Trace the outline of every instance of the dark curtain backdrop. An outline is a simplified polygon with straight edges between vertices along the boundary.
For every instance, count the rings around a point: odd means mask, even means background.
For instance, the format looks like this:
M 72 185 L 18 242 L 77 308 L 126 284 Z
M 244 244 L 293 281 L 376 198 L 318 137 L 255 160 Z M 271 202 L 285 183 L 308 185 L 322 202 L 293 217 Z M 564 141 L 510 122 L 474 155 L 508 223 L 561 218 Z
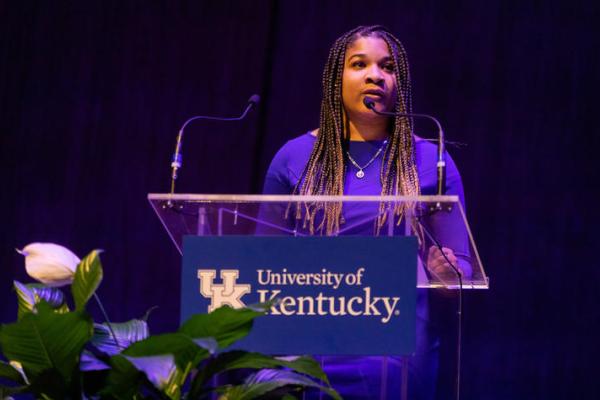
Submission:
M 466 293 L 463 376 L 463 399 L 591 399 L 600 397 L 597 375 L 598 335 L 598 241 L 593 238 L 599 215 L 595 190 L 599 182 L 596 152 L 600 143 L 596 107 L 600 87 L 598 30 L 594 26 L 600 16 L 594 1 L 336 1 L 248 1 L 132 2 L 16 1 L 0 3 L 0 321 L 9 322 L 16 316 L 16 299 L 11 287 L 13 279 L 27 281 L 22 258 L 13 251 L 32 241 L 50 241 L 66 245 L 82 256 L 95 247 L 104 249 L 105 279 L 99 291 L 114 321 L 142 315 L 150 306 L 159 305 L 149 320 L 154 333 L 177 327 L 180 257 L 146 200 L 147 193 L 168 191 L 169 163 L 177 130 L 187 117 L 197 114 L 238 114 L 252 92 L 262 95 L 261 105 L 244 123 L 196 123 L 188 128 L 179 191 L 195 193 L 259 193 L 268 163 L 278 148 L 287 140 L 317 126 L 320 101 L 320 79 L 328 48 L 337 36 L 356 25 L 380 23 L 389 27 L 405 43 L 411 62 L 415 110 L 439 116 L 450 140 L 468 144 L 450 151 L 462 172 L 472 230 L 491 281 L 491 290 Z M 418 123 L 418 134 L 433 136 L 433 127 Z

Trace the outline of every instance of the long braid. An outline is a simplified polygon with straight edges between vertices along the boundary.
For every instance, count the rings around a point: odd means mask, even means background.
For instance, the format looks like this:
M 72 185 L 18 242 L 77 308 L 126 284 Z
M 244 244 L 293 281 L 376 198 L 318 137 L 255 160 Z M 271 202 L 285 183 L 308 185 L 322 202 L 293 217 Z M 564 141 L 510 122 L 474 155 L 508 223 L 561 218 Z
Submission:
M 416 166 L 413 135 L 413 122 L 411 117 L 395 117 L 394 126 L 391 131 L 390 144 L 387 149 L 381 173 L 382 187 L 382 195 L 420 195 L 420 186 Z M 412 113 L 412 100 L 409 68 L 406 53 L 400 41 L 391 35 L 384 35 L 382 38 L 387 44 L 396 66 L 394 70 L 398 94 L 395 109 L 395 113 Z M 408 208 L 412 207 L 411 203 L 394 207 L 394 214 L 397 218 L 398 225 Z M 380 216 L 376 227 L 377 233 L 387 219 L 386 204 L 381 203 L 380 208 Z M 419 230 L 415 229 L 419 237 Z
M 302 195 L 343 195 L 346 162 L 344 156 L 349 140 L 349 134 L 342 101 L 342 79 L 346 50 L 359 37 L 374 36 L 384 39 L 396 65 L 394 69 L 398 94 L 394 111 L 401 113 L 410 113 L 412 109 L 411 90 L 409 68 L 405 50 L 400 41 L 382 26 L 359 26 L 343 35 L 335 41 L 330 50 L 323 74 L 322 83 L 323 88 L 319 128 L 317 139 L 299 182 L 293 192 Z M 389 142 L 384 152 L 381 173 L 382 190 L 380 195 L 418 195 L 420 191 L 414 152 L 413 127 L 412 119 L 405 117 L 395 117 L 390 132 Z M 304 227 L 308 226 L 311 233 L 336 234 L 339 230 L 342 217 L 342 203 L 324 203 L 322 204 L 306 204 L 304 210 L 296 208 L 296 219 L 304 218 Z M 376 225 L 377 234 L 386 221 L 388 205 L 381 203 L 379 216 Z M 394 206 L 394 214 L 399 224 L 407 210 L 405 206 Z M 320 222 L 315 226 L 317 214 L 323 212 Z

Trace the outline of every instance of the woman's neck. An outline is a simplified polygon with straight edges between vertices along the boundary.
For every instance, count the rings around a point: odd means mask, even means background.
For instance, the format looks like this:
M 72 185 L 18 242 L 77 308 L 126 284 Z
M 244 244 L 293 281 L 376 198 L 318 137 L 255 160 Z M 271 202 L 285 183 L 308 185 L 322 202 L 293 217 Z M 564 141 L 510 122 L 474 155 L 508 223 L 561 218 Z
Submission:
M 363 121 L 359 121 L 351 119 L 348 124 L 351 141 L 366 141 L 385 140 L 388 136 L 388 121 L 385 119 Z

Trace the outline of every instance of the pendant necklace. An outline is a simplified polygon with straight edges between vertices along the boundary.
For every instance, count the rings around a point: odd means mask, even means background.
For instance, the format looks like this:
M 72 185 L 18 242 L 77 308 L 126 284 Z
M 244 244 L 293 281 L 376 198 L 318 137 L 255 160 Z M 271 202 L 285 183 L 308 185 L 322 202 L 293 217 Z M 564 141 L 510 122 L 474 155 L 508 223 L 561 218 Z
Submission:
M 349 160 L 355 168 L 359 169 L 358 170 L 355 174 L 357 178 L 361 179 L 365 176 L 364 169 L 366 169 L 371 163 L 375 161 L 385 147 L 387 143 L 387 140 L 385 140 L 374 156 L 363 166 L 361 167 L 351 156 L 349 152 L 350 151 L 346 151 L 347 156 Z

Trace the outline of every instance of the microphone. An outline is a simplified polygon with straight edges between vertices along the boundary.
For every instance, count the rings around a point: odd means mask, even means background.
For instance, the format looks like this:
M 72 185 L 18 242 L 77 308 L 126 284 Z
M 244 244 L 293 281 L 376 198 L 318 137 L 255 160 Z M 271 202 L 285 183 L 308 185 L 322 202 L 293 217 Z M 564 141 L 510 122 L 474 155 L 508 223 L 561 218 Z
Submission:
M 182 153 L 181 153 L 183 133 L 187 125 L 193 121 L 201 119 L 207 120 L 228 121 L 238 121 L 244 119 L 250 110 L 254 105 L 258 104 L 260 100 L 260 96 L 254 93 L 248 100 L 246 108 L 239 117 L 227 117 L 201 116 L 201 115 L 192 117 L 185 121 L 179 131 L 176 141 L 175 151 L 172 157 L 171 168 L 172 168 L 171 179 L 171 189 L 170 193 L 173 194 L 175 187 L 175 181 L 178 175 L 178 171 L 182 166 Z
M 437 195 L 444 195 L 446 190 L 446 166 L 444 149 L 445 145 L 444 138 L 444 133 L 440 122 L 434 117 L 426 114 L 412 113 L 399 113 L 379 111 L 375 108 L 375 101 L 367 96 L 362 100 L 364 105 L 378 115 L 387 116 L 413 117 L 430 119 L 437 125 L 438 131 L 438 139 L 437 166 Z

